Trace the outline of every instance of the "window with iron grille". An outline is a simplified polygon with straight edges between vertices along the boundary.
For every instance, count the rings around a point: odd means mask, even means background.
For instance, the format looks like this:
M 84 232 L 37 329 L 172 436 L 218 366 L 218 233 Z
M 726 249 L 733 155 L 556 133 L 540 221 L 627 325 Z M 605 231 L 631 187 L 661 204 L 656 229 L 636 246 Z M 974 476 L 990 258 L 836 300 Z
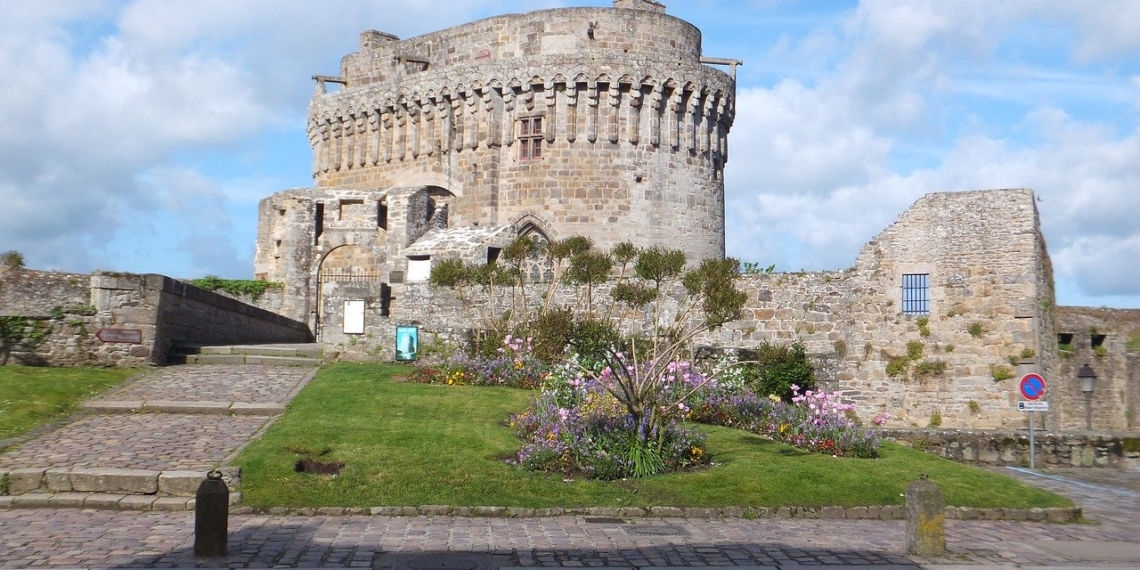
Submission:
M 534 160 L 541 159 L 542 155 L 543 133 L 543 117 L 538 116 L 534 117 L 529 117 L 520 119 L 519 140 L 520 145 L 519 158 L 522 160 Z
M 930 313 L 930 295 L 929 274 L 903 274 L 902 279 L 902 312 L 906 315 L 926 315 Z

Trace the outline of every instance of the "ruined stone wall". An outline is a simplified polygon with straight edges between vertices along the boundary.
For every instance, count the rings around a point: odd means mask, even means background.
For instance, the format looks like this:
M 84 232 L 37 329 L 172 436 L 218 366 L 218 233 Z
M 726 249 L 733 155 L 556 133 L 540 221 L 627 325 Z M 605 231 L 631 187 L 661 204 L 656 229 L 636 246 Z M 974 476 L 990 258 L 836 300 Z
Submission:
M 0 273 L 0 317 L 20 317 L 26 325 L 10 332 L 2 351 L 8 355 L 8 363 L 28 365 L 53 365 L 60 366 L 136 364 L 140 356 L 136 347 L 125 345 L 109 345 L 98 340 L 95 335 L 102 326 L 92 289 L 92 276 L 85 274 L 63 273 L 22 269 Z
M 1043 292 L 1038 289 L 1040 252 L 1039 225 L 1033 194 L 1029 189 L 929 194 L 917 202 L 863 248 L 857 260 L 852 285 L 856 298 L 848 317 L 854 328 L 847 344 L 855 347 L 857 374 L 844 388 L 853 396 L 864 395 L 905 424 L 919 427 L 929 424 L 999 428 L 1021 427 L 1026 421 L 1025 414 L 1014 410 L 1017 395 L 1016 376 L 1033 367 L 1021 365 L 1023 355 L 1036 355 L 1041 350 L 1037 331 Z M 929 275 L 930 305 L 928 315 L 905 315 L 902 308 L 902 277 L 907 274 Z M 907 356 L 909 342 L 922 346 L 920 357 L 906 364 L 903 372 L 891 377 L 887 369 L 892 359 Z
M 64 273 L 23 269 L 0 270 L 0 316 L 18 316 L 49 317 L 53 313 L 63 309 L 91 305 L 90 276 L 85 274 Z
M 339 79 L 347 84 L 337 93 L 318 93 L 310 106 L 309 136 L 314 149 L 314 176 L 319 187 L 379 188 L 426 185 L 441 187 L 457 196 L 451 211 L 451 226 L 533 224 L 550 238 L 588 234 L 603 248 L 628 239 L 645 246 L 668 241 L 695 259 L 723 257 L 723 169 L 727 156 L 727 134 L 734 116 L 734 81 L 729 75 L 700 63 L 700 33 L 694 26 L 653 9 L 568 8 L 496 17 L 403 41 L 379 32 L 364 32 L 359 52 L 345 57 Z M 522 133 L 525 120 L 542 118 L 541 132 L 531 138 Z M 521 148 L 534 139 L 542 149 L 539 157 L 531 156 Z M 628 6 L 653 8 L 642 2 Z
M 842 391 L 846 400 L 856 403 L 864 419 L 886 412 L 893 416 L 892 425 L 909 428 L 926 426 L 1021 429 L 1027 426 L 1027 414 L 1016 410 L 1019 376 L 1043 370 L 1037 363 L 1048 357 L 1048 342 L 1042 342 L 1043 312 L 1052 293 L 1039 285 L 1049 279 L 1041 274 L 1047 258 L 1040 237 L 1033 195 L 1028 189 L 937 194 L 924 197 L 864 248 L 855 266 L 845 271 L 742 275 L 737 286 L 749 296 L 743 318 L 697 338 L 699 344 L 715 347 L 753 348 L 766 341 L 779 343 L 802 342 L 815 361 L 823 387 Z M 450 290 L 434 290 L 427 284 L 394 285 L 389 323 L 420 325 L 426 338 L 436 331 L 446 338 L 465 338 L 462 333 L 478 326 L 482 315 L 499 315 L 510 303 L 506 295 L 492 308 L 477 290 L 475 307 L 466 310 Z M 901 278 L 905 272 L 930 275 L 930 306 L 928 315 L 903 315 Z M 582 291 L 560 286 L 554 293 L 555 306 L 577 306 Z M 544 287 L 536 287 L 527 303 L 535 308 Z M 902 369 L 887 373 L 892 358 L 902 358 Z M 609 285 L 596 288 L 595 299 L 607 299 Z M 921 349 L 914 359 L 908 359 L 908 343 Z M 666 309 L 666 319 L 677 313 L 675 302 Z
M 1078 387 L 1077 371 L 1087 363 L 1096 373 L 1098 380 L 1090 402 L 1092 426 L 1095 431 L 1140 431 L 1137 412 L 1140 401 L 1140 353 L 1129 350 L 1128 344 L 1134 335 L 1140 334 L 1140 310 L 1120 310 L 1079 307 L 1059 307 L 1056 313 L 1057 338 L 1053 340 L 1053 347 L 1062 341 L 1066 350 L 1061 351 L 1055 373 L 1046 377 L 1053 417 L 1058 422 L 1057 429 L 1085 430 L 1085 397 Z

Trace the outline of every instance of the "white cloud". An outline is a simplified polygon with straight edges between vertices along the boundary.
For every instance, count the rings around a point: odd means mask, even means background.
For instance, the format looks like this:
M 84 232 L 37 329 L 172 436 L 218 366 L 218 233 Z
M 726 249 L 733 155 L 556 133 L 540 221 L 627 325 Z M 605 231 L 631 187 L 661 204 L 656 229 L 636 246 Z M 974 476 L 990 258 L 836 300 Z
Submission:
M 849 266 L 860 247 L 925 192 L 996 187 L 1034 187 L 1062 289 L 1140 299 L 1134 267 L 1140 233 L 1140 5 L 1132 0 L 1106 0 L 1091 5 L 1060 0 L 864 0 L 854 10 L 829 12 L 812 3 L 810 14 L 779 0 L 671 5 L 670 12 L 706 27 L 706 13 L 723 15 L 717 36 L 705 35 L 709 55 L 733 55 L 749 62 L 741 70 L 727 176 L 730 254 L 785 269 Z M 428 0 L 338 2 L 336 8 L 301 0 L 169 0 L 0 2 L 0 250 L 20 249 L 34 266 L 85 270 L 94 267 L 247 277 L 257 199 L 279 188 L 308 184 L 303 127 L 312 74 L 336 74 L 341 56 L 356 50 L 358 33 L 371 27 L 407 37 L 502 12 L 540 9 L 558 4 L 606 5 L 608 1 Z M 749 23 L 776 9 L 797 23 L 757 37 Z M 711 53 L 710 42 L 725 41 L 747 53 Z M 274 162 L 282 154 L 299 167 Z

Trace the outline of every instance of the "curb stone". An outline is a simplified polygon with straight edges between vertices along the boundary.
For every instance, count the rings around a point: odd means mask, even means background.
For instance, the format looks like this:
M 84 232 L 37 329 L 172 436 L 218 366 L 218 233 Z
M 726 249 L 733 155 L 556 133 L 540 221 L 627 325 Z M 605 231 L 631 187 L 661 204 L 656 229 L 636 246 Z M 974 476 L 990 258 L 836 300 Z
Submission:
M 398 517 L 509 518 L 544 518 L 564 516 L 583 516 L 630 519 L 652 518 L 719 519 L 750 519 L 905 520 L 905 511 L 901 506 L 817 507 L 732 507 L 710 508 L 648 507 L 534 508 L 491 506 L 457 506 L 443 505 L 405 506 L 376 506 L 367 508 L 329 507 L 290 508 L 286 507 L 256 508 L 240 504 L 241 491 L 230 491 L 230 514 L 265 514 L 277 516 L 356 516 L 362 515 Z M 159 510 L 194 510 L 193 497 L 70 492 L 60 493 L 33 493 L 0 497 L 0 510 L 20 508 L 88 508 L 136 511 Z M 952 520 L 991 520 L 1069 523 L 1081 520 L 1082 508 L 984 509 L 951 506 L 944 509 L 945 518 Z

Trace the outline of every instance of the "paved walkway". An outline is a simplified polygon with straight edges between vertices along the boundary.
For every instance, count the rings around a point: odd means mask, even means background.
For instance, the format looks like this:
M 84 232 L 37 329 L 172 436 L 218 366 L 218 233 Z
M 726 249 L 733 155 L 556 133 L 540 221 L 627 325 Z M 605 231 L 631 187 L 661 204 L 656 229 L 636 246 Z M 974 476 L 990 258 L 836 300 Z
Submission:
M 1067 495 L 1080 504 L 1090 524 L 1056 524 L 998 521 L 947 521 L 948 556 L 935 561 L 906 556 L 904 521 L 835 520 L 657 519 L 621 520 L 575 516 L 519 519 L 431 517 L 231 515 L 229 558 L 196 560 L 192 555 L 194 514 L 189 512 L 132 512 L 67 509 L 0 509 L 0 568 L 241 567 L 407 568 L 413 570 L 480 570 L 493 567 L 582 566 L 638 567 L 719 566 L 789 568 L 838 565 L 916 567 L 975 566 L 1140 568 L 1140 492 L 1135 491 L 1140 472 L 1101 469 L 1038 474 L 1022 470 L 1002 470 L 1027 482 Z M 21 462 L 53 465 L 62 451 L 95 461 L 136 465 L 148 462 L 172 470 L 185 461 L 216 464 L 219 456 L 202 454 L 205 447 L 185 446 L 181 455 L 136 448 L 120 440 L 104 441 L 112 427 L 72 424 L 0 455 L 0 465 Z M 302 386 L 310 369 L 266 369 L 248 366 L 198 367 L 219 399 L 282 402 Z M 119 431 L 174 438 L 185 443 L 206 437 L 230 454 L 240 438 L 205 422 L 173 429 L 128 422 L 164 417 L 176 422 L 176 414 L 90 416 L 85 420 L 120 418 Z M 141 379 L 154 385 L 131 384 L 106 397 L 137 399 L 168 397 L 159 384 L 181 385 L 194 368 L 172 367 Z M 424 559 L 427 552 L 465 553 L 465 559 Z M 186 396 L 202 393 L 194 386 L 185 387 Z
M 206 402 L 217 404 L 215 412 L 227 411 L 237 404 L 247 408 L 271 406 L 280 410 L 313 375 L 313 368 L 254 365 L 186 365 L 161 368 L 131 380 L 123 386 L 103 394 L 84 406 L 118 412 L 87 415 L 6 451 L 0 454 L 0 470 L 32 468 L 98 468 L 164 471 L 179 470 L 207 471 L 220 465 L 267 423 L 269 416 L 177 413 L 133 413 L 147 402 L 163 402 L 176 409 Z

